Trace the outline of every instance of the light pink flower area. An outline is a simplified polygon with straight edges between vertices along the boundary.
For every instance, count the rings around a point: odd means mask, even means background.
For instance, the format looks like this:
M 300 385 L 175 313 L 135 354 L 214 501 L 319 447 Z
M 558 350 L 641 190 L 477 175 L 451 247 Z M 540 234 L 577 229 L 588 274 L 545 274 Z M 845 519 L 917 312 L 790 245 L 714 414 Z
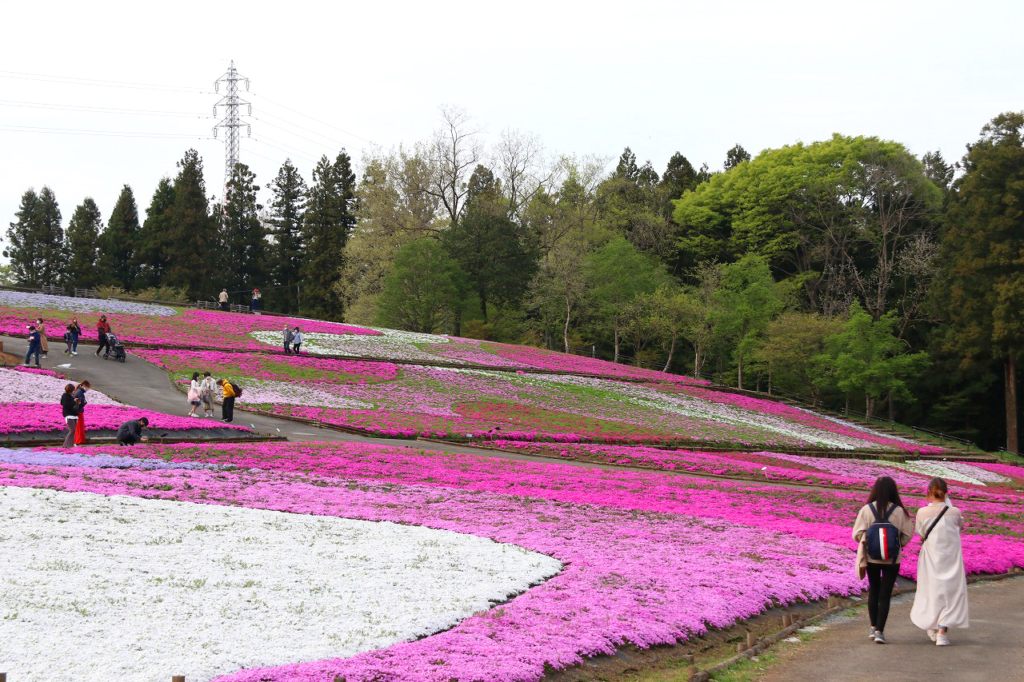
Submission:
M 0 484 L 147 497 L 412 524 L 482 536 L 550 555 L 564 563 L 563 572 L 497 608 L 472 616 L 449 631 L 352 657 L 241 671 L 218 679 L 222 682 L 330 681 L 338 674 L 348 682 L 482 680 L 505 682 L 542 679 L 546 667 L 561 669 L 628 642 L 642 647 L 675 642 L 756 614 L 770 605 L 858 592 L 863 584 L 853 576 L 850 525 L 864 494 L 699 480 L 653 472 L 609 471 L 354 443 L 341 445 L 261 443 L 234 446 L 153 446 L 132 448 L 132 457 L 219 465 L 221 470 L 123 470 L 0 463 Z M 1024 563 L 1019 507 L 987 503 L 962 503 L 969 525 L 1012 511 L 1012 518 L 964 536 L 964 554 L 968 572 L 1000 572 Z M 913 576 L 917 553 L 912 545 L 900 571 Z M 117 448 L 97 448 L 96 453 L 117 454 Z
M 1010 478 L 1019 483 L 1024 483 L 1024 466 L 1008 464 L 992 463 L 974 463 L 973 465 L 997 474 Z

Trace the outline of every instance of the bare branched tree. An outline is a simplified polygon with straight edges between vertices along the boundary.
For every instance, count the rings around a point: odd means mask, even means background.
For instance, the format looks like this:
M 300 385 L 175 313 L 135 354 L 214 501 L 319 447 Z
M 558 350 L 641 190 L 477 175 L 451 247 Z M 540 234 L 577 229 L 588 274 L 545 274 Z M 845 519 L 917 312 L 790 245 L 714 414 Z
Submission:
M 433 173 L 428 182 L 423 184 L 422 192 L 437 199 L 443 206 L 452 224 L 457 224 L 464 210 L 468 191 L 468 178 L 483 156 L 484 146 L 480 135 L 481 131 L 463 108 L 451 106 L 441 107 L 442 125 L 435 131 L 429 146 L 429 152 Z
M 504 130 L 501 135 L 494 153 L 497 171 L 508 199 L 508 217 L 513 220 L 520 220 L 522 210 L 537 193 L 549 187 L 558 172 L 546 164 L 543 146 L 538 135 L 517 130 Z

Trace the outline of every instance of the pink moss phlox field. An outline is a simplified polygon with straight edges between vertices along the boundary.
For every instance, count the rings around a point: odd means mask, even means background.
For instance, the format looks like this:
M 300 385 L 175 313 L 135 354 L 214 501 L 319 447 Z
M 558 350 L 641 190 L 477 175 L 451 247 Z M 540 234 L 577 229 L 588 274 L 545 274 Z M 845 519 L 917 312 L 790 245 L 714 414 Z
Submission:
M 204 348 L 227 348 L 243 350 L 268 350 L 268 346 L 251 337 L 250 333 L 256 331 L 283 331 L 285 326 L 298 327 L 304 331 L 331 334 L 377 336 L 380 332 L 355 326 L 295 318 L 240 314 L 210 310 L 184 309 L 177 315 L 107 314 L 108 321 L 120 340 L 130 346 L 132 342 L 154 344 L 162 346 L 180 346 Z M 59 310 L 24 309 L 0 307 L 0 332 L 16 336 L 24 336 L 27 322 L 41 316 L 50 330 L 63 330 L 73 317 L 77 316 L 83 329 L 82 342 L 96 341 L 96 325 L 101 313 L 75 313 Z
M 554 556 L 565 564 L 563 572 L 499 608 L 473 616 L 452 629 L 427 638 L 352 657 L 245 671 L 217 678 L 223 682 L 255 682 L 267 680 L 314 680 L 329 682 L 338 674 L 349 680 L 539 680 L 547 665 L 558 669 L 580 662 L 581 656 L 613 653 L 615 646 L 630 642 L 642 647 L 673 642 L 760 612 L 774 600 L 783 603 L 859 591 L 861 585 L 847 568 L 850 552 L 825 544 L 720 521 L 709 522 L 669 513 L 638 512 L 620 507 L 583 505 L 465 488 L 396 484 L 349 477 L 285 476 L 275 472 L 135 471 L 65 467 L 55 470 L 16 464 L 0 465 L 2 484 L 182 500 L 421 525 L 486 537 Z M 429 475 L 434 468 L 430 458 L 414 454 L 412 463 Z
M 115 430 L 125 421 L 145 417 L 149 420 L 149 435 L 158 430 L 175 431 L 191 430 L 228 429 L 248 432 L 252 430 L 247 427 L 187 417 L 180 417 L 127 406 L 103 405 L 91 404 L 86 407 L 84 415 L 86 431 Z M 0 434 L 66 431 L 66 426 L 60 405 L 39 403 L 9 403 L 0 405 Z
M 17 365 L 10 368 L 11 370 L 32 374 L 57 378 L 65 378 L 65 376 L 53 370 L 42 368 L 29 367 Z
M 973 465 L 1007 477 L 1024 484 L 1024 466 L 1019 465 L 995 463 L 977 463 Z
M 217 351 L 167 350 L 138 349 L 132 353 L 173 373 L 188 374 L 192 371 L 208 370 L 219 376 L 227 375 L 261 380 L 312 383 L 343 383 L 360 384 L 371 382 L 393 381 L 397 376 L 397 366 L 386 362 L 347 360 L 301 356 L 275 356 Z

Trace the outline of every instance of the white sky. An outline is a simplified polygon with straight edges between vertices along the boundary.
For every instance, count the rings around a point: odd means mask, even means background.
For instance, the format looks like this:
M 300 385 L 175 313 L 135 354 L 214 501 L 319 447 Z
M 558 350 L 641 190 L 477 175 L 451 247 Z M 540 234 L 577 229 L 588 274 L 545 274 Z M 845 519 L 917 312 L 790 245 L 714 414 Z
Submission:
M 1019 0 L 857 0 L 576 1 L 558 0 L 494 3 L 445 0 L 430 2 L 273 2 L 12 2 L 0 1 L 0 233 L 4 234 L 27 187 L 54 189 L 66 222 L 85 195 L 94 197 L 107 219 L 123 183 L 131 184 L 143 213 L 161 176 L 174 176 L 176 161 L 193 145 L 205 160 L 208 194 L 217 193 L 223 176 L 224 144 L 210 137 L 214 82 L 232 60 L 251 81 L 254 141 L 243 139 L 241 156 L 265 187 L 289 155 L 309 182 L 314 159 L 344 145 L 357 161 L 370 141 L 385 147 L 424 139 L 437 124 L 440 104 L 462 105 L 495 137 L 506 127 L 538 133 L 549 152 L 617 156 L 627 144 L 661 173 L 670 154 L 679 149 L 695 164 L 720 168 L 727 149 L 739 141 L 751 153 L 793 142 L 819 140 L 834 133 L 874 135 L 903 142 L 916 154 L 939 148 L 949 160 L 958 160 L 985 122 L 1002 111 L 1024 109 L 1022 78 L 1024 3 Z M 95 86 L 13 76 L 21 73 L 193 88 L 176 91 Z M 184 113 L 180 116 L 129 115 L 11 105 L 24 102 Z M 189 136 L 158 139 L 26 132 L 13 126 Z M 271 103 L 280 103 L 335 127 L 326 126 Z

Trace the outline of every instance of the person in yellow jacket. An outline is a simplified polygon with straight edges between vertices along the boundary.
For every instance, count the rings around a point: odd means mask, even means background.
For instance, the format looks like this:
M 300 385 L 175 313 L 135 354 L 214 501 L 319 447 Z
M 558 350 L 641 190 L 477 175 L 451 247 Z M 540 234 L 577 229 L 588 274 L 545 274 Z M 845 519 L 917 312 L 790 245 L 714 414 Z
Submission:
M 222 421 L 228 423 L 233 422 L 233 411 L 236 394 L 233 389 L 231 382 L 223 379 L 217 381 L 222 388 L 223 403 L 222 404 Z

